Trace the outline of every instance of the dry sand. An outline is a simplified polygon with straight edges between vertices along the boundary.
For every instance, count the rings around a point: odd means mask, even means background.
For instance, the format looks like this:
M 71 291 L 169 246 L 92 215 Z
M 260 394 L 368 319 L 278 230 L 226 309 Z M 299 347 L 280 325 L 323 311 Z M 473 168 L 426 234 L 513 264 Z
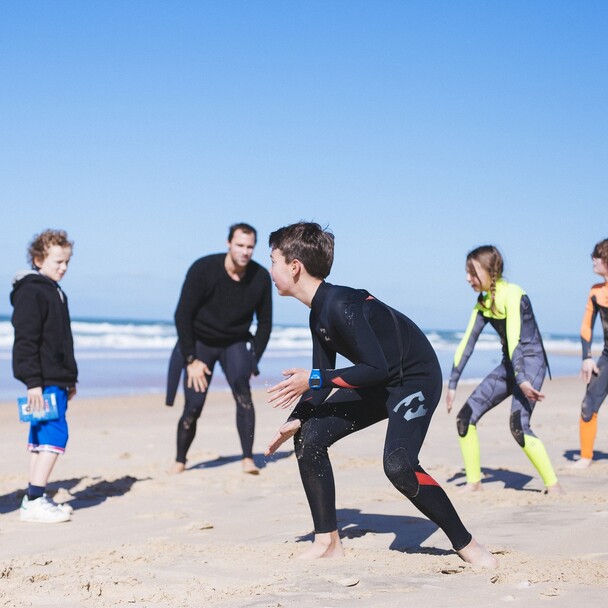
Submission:
M 567 493 L 561 496 L 543 495 L 541 481 L 508 430 L 508 404 L 502 404 L 479 424 L 485 490 L 477 494 L 462 493 L 463 474 L 453 415 L 446 415 L 443 402 L 435 416 L 421 456 L 422 465 L 446 488 L 467 526 L 500 560 L 496 571 L 476 571 L 459 561 L 443 533 L 421 515 L 385 480 L 381 460 L 384 427 L 383 423 L 339 442 L 331 451 L 336 475 L 339 522 L 346 552 L 346 559 L 309 562 L 294 559 L 310 540 L 311 522 L 290 444 L 267 462 L 260 453 L 286 414 L 268 407 L 262 392 L 256 395 L 257 417 L 256 460 L 263 469 L 258 477 L 242 474 L 231 395 L 211 390 L 186 471 L 177 477 L 166 474 L 174 456 L 174 434 L 181 407 L 165 408 L 162 395 L 99 399 L 75 399 L 69 413 L 71 440 L 52 477 L 50 488 L 58 501 L 69 500 L 75 509 L 72 522 L 52 525 L 26 524 L 18 521 L 18 509 L 26 484 L 26 427 L 17 421 L 16 404 L 0 403 L 0 423 L 2 430 L 0 484 L 0 605 L 69 608 L 93 606 L 190 607 L 264 607 L 331 608 L 361 606 L 445 608 L 473 603 L 479 606 L 607 606 L 608 590 L 608 424 L 600 424 L 595 463 L 586 471 L 572 471 L 567 466 L 578 449 L 578 409 L 583 389 L 580 379 L 549 380 L 545 385 L 546 401 L 538 405 L 532 426 L 545 443 Z M 463 384 L 459 389 L 458 408 L 472 387 Z

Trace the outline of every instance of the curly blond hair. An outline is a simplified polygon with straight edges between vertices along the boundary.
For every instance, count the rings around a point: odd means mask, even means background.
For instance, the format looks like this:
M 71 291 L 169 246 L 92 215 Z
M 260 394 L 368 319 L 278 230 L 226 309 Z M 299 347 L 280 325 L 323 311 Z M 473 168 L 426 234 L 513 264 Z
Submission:
M 65 248 L 73 249 L 74 243 L 68 239 L 67 231 L 59 230 L 47 229 L 39 234 L 35 235 L 28 248 L 27 257 L 30 264 L 35 267 L 35 260 L 44 260 L 47 256 L 50 248 L 56 245 Z

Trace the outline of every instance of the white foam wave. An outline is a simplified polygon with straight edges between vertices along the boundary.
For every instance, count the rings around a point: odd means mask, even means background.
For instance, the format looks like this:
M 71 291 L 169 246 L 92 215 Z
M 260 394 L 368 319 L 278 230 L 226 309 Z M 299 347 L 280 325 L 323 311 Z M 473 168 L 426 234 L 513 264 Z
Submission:
M 76 350 L 81 358 L 84 352 L 91 351 L 93 356 L 101 357 L 101 351 L 114 352 L 124 351 L 125 355 L 133 357 L 137 352 L 164 353 L 172 348 L 177 340 L 174 324 L 170 322 L 126 322 L 102 320 L 74 320 L 72 326 Z M 302 326 L 274 326 L 265 356 L 275 357 L 310 354 L 312 345 L 309 328 Z M 575 355 L 580 353 L 580 339 L 576 336 L 545 335 L 544 343 L 548 354 Z M 454 352 L 464 333 L 459 331 L 426 330 L 426 334 L 437 352 Z M 14 337 L 13 329 L 9 319 L 5 317 L 0 320 L 0 359 L 10 355 Z M 476 346 L 476 351 L 499 351 L 501 347 L 498 337 L 495 333 L 489 331 L 481 333 Z M 256 328 L 254 323 L 251 330 L 255 333 Z M 140 354 L 138 359 L 149 355 Z M 149 354 L 153 357 L 161 355 Z

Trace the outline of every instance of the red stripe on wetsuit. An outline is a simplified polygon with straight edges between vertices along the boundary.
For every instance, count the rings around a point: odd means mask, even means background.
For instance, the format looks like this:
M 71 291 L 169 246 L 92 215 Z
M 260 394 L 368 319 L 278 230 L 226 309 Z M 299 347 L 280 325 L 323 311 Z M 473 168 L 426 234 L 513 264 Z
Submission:
M 430 485 L 439 486 L 438 482 L 435 480 L 429 475 L 425 473 L 417 472 L 416 471 L 416 476 L 420 485 Z

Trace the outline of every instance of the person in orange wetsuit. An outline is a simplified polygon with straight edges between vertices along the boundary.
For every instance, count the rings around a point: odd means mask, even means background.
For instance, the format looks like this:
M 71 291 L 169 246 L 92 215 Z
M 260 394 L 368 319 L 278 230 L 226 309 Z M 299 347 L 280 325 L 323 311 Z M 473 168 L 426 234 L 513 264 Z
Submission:
M 608 393 L 608 239 L 604 239 L 596 244 L 591 255 L 594 272 L 603 278 L 603 282 L 593 285 L 589 293 L 581 328 L 582 361 L 581 375 L 587 386 L 586 392 L 581 405 L 580 430 L 580 459 L 573 464 L 573 468 L 584 469 L 592 463 L 594 445 L 597 432 L 597 420 L 598 412 Z M 596 364 L 591 351 L 593 335 L 593 328 L 598 314 L 601 320 L 604 338 L 604 348 Z

